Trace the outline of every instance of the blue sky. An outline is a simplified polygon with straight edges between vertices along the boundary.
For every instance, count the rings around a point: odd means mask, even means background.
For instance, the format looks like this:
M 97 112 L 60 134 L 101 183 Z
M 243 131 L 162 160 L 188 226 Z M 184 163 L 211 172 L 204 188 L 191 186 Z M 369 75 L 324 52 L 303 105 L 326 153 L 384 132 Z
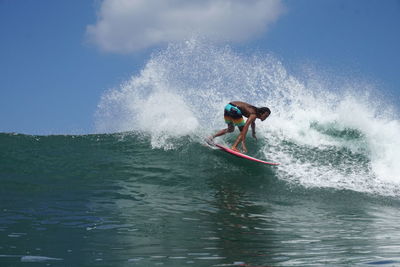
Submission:
M 146 63 L 154 49 L 160 49 L 170 41 L 178 41 L 185 38 L 180 20 L 187 20 L 187 24 L 207 33 L 217 28 L 215 36 L 223 34 L 224 40 L 235 49 L 242 52 L 263 51 L 277 55 L 289 69 L 291 65 L 311 62 L 320 69 L 347 72 L 374 82 L 383 93 L 388 95 L 398 104 L 400 97 L 400 0 L 289 0 L 285 1 L 271 0 L 271 6 L 263 6 L 263 1 L 255 0 L 260 6 L 255 8 L 237 7 L 242 13 L 243 21 L 237 21 L 234 11 L 230 14 L 218 13 L 219 7 L 213 7 L 217 15 L 199 21 L 191 18 L 204 16 L 201 5 L 207 1 L 195 1 L 183 6 L 160 6 L 154 1 L 134 0 L 147 4 L 115 11 L 112 6 L 119 1 L 73 0 L 69 1 L 39 0 L 0 0 L 0 132 L 14 132 L 34 134 L 83 133 L 93 132 L 95 109 L 103 92 L 118 85 L 140 71 Z M 177 15 L 161 21 L 157 19 L 167 13 Z M 141 36 L 148 29 L 158 29 L 158 31 Z M 263 8 L 271 9 L 270 13 L 258 12 Z M 140 39 L 128 39 L 137 35 Z M 239 26 L 229 27 L 236 22 Z M 167 4 L 172 1 L 162 1 Z

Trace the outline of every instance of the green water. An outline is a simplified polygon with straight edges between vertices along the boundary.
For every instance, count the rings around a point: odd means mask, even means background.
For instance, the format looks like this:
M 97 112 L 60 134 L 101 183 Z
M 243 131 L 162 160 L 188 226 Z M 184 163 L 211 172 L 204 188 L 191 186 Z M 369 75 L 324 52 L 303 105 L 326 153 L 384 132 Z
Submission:
M 246 161 L 207 147 L 189 138 L 178 140 L 181 145 L 172 150 L 152 149 L 148 137 L 135 134 L 90 135 L 82 136 L 36 136 L 0 134 L 0 266 L 340 266 L 400 266 L 400 227 L 399 198 L 351 190 L 317 186 L 305 186 L 277 174 L 278 168 Z M 293 167 L 282 162 L 282 169 Z

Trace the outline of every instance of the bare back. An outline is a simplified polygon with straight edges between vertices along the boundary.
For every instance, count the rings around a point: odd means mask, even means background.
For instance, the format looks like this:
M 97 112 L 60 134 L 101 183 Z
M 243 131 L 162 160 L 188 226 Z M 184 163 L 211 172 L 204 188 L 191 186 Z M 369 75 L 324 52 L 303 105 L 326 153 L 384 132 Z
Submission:
M 245 102 L 237 101 L 230 102 L 235 105 L 241 110 L 243 115 L 248 118 L 251 114 L 256 114 L 257 112 L 257 111 L 256 107 Z

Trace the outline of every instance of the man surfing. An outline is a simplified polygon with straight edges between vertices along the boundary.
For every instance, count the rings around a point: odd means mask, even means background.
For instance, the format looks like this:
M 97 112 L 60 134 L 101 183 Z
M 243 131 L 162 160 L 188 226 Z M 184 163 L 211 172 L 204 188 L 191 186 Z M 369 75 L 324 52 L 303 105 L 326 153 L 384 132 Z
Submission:
M 266 107 L 261 107 L 259 108 L 244 102 L 234 101 L 226 105 L 224 109 L 224 118 L 226 123 L 228 127 L 219 131 L 211 137 L 209 138 L 211 142 L 215 137 L 221 136 L 229 132 L 230 133 L 234 131 L 235 126 L 239 127 L 240 133 L 236 140 L 231 149 L 237 152 L 240 152 L 237 147 L 240 142 L 242 146 L 243 153 L 247 153 L 247 150 L 245 142 L 248 129 L 251 124 L 253 138 L 257 139 L 256 136 L 255 125 L 255 121 L 258 117 L 263 122 L 271 113 L 270 109 Z M 249 118 L 244 122 L 243 116 Z

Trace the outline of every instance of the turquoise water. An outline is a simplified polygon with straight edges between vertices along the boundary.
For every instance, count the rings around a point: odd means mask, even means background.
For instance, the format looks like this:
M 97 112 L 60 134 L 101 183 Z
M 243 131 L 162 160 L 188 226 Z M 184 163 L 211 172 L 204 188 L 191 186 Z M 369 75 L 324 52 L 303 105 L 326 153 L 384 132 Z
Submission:
M 230 266 L 336 266 L 340 265 L 357 266 L 400 266 L 399 197 L 380 194 L 325 187 L 308 187 L 280 177 L 277 168 L 246 161 L 207 147 L 187 136 L 175 140 L 181 145 L 170 150 L 152 148 L 150 137 L 142 134 L 124 133 L 75 136 L 34 136 L 15 134 L 0 134 L 0 266 Z M 255 150 L 258 144 L 249 140 L 249 148 Z M 282 168 L 292 168 L 282 162 Z M 349 154 L 355 160 L 363 160 Z
M 95 114 L 95 135 L 55 135 L 37 136 L 7 133 L 0 133 L 0 266 L 283 266 L 400 266 L 400 163 L 400 121 L 395 108 L 385 97 L 379 95 L 380 90 L 367 82 L 349 77 L 320 72 L 305 64 L 297 71 L 288 71 L 283 63 L 271 55 L 257 53 L 250 55 L 238 54 L 228 47 L 218 47 L 196 40 L 190 40 L 181 44 L 170 44 L 167 49 L 155 52 L 140 72 L 102 95 Z M 282 164 L 278 166 L 267 166 L 244 160 L 204 145 L 203 139 L 224 127 L 223 107 L 232 100 L 242 100 L 257 106 L 269 106 L 272 112 L 265 122 L 256 121 L 257 141 L 248 136 L 247 144 L 250 156 Z M 236 133 L 215 139 L 219 143 L 228 145 L 234 143 Z

